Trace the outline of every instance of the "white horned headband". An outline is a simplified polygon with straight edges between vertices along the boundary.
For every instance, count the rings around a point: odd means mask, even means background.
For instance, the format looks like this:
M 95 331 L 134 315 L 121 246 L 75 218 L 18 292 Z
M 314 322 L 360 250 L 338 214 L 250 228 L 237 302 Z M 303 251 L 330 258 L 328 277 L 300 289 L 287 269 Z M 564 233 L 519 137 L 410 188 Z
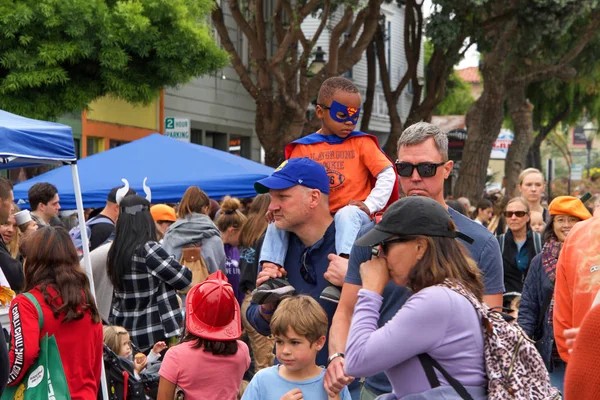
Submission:
M 117 204 L 121 205 L 120 204 L 124 197 L 126 196 L 130 189 L 130 185 L 126 179 L 122 178 L 122 182 L 124 183 L 124 186 L 118 190 L 117 189 L 116 198 Z M 122 206 L 121 211 L 133 215 L 135 215 L 137 212 L 149 209 L 149 207 L 144 205 L 135 205 L 137 206 L 123 207 Z M 143 189 L 146 195 L 146 199 L 151 203 L 151 189 L 146 185 L 147 177 L 145 177 L 143 181 Z

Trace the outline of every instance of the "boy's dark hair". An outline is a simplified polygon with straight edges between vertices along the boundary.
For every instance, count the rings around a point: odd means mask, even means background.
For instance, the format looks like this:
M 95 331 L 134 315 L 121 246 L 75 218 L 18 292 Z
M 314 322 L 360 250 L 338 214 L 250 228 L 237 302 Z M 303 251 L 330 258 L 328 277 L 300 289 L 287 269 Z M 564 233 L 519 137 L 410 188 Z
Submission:
M 483 210 L 494 207 L 491 201 L 485 198 L 482 198 L 477 204 L 477 211 L 482 210 Z
M 32 212 L 38 208 L 39 204 L 46 204 L 51 201 L 58 192 L 56 187 L 50 183 L 44 182 L 34 184 L 29 190 L 28 193 L 28 198 Z
M 7 179 L 3 177 L 0 177 L 0 199 L 1 199 L 5 200 L 9 198 L 9 194 L 13 187 L 12 183 Z
M 219 355 L 226 356 L 235 355 L 238 349 L 238 345 L 237 340 L 227 341 L 221 341 L 209 340 L 201 338 L 191 333 L 186 331 L 185 335 L 181 342 L 197 341 L 193 346 L 194 349 L 203 347 L 203 351 L 212 353 L 214 355 Z
M 350 80 L 346 78 L 342 77 L 332 77 L 324 81 L 320 88 L 318 98 L 318 103 L 327 105 L 331 100 L 337 91 L 340 91 L 348 93 L 360 93 L 358 87 Z

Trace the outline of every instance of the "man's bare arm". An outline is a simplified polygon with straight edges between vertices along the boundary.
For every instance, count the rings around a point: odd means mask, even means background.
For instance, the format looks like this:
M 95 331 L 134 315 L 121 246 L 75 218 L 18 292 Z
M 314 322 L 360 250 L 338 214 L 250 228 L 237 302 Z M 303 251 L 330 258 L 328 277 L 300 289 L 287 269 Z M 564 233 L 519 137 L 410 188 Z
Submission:
M 358 292 L 362 286 L 346 283 L 344 283 L 340 300 L 334 316 L 332 322 L 329 335 L 329 355 L 331 356 L 337 353 L 343 353 L 345 349 L 350 327 L 355 305 L 357 301 Z M 338 393 L 347 385 L 352 382 L 353 378 L 346 376 L 344 370 L 344 357 L 336 357 L 329 363 L 324 380 L 324 385 L 329 395 Z
M 499 310 L 502 308 L 503 302 L 503 295 L 504 294 L 501 293 L 497 294 L 484 295 L 483 300 L 488 307 L 491 308 L 495 308 Z

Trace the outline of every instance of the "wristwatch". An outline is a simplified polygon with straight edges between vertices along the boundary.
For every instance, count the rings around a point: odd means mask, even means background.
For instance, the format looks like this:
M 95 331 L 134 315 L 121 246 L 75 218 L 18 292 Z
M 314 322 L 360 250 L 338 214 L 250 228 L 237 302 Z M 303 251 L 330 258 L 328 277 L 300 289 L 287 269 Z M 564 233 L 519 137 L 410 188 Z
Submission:
M 345 358 L 345 357 L 344 353 L 337 352 L 339 353 L 334 353 L 333 355 L 329 356 L 327 365 L 328 364 L 329 365 L 335 358 L 340 357 Z

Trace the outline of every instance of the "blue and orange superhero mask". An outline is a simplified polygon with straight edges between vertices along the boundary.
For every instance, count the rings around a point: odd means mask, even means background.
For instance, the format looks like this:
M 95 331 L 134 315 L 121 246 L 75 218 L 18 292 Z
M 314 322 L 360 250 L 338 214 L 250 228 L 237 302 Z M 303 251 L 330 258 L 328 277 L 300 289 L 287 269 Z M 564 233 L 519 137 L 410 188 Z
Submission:
M 332 101 L 331 106 L 326 106 L 321 104 L 317 104 L 324 109 L 329 109 L 329 113 L 332 119 L 338 122 L 343 123 L 349 121 L 355 124 L 357 123 L 360 113 L 361 108 L 351 107 L 341 104 L 336 101 Z

